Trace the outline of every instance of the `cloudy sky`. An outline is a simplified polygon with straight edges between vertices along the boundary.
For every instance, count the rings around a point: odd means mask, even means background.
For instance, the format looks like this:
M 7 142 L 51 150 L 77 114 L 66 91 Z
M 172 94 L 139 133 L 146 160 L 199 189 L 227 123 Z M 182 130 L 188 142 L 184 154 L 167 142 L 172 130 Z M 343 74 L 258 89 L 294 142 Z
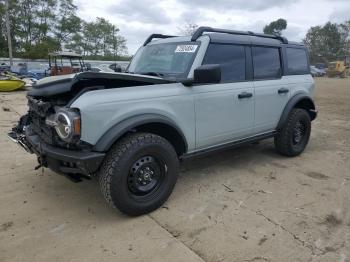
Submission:
M 257 32 L 262 32 L 263 27 L 268 23 L 279 18 L 285 18 L 288 22 L 288 27 L 284 34 L 291 40 L 300 41 L 305 35 L 308 29 L 312 26 L 325 24 L 327 21 L 338 22 L 342 22 L 346 20 L 350 20 L 350 0 L 319 0 L 315 1 L 305 0 L 187 0 L 98 0 L 93 1 L 89 0 L 73 0 L 79 9 L 78 13 L 80 17 L 88 21 L 92 21 L 97 17 L 103 17 L 109 20 L 115 24 L 121 29 L 120 33 L 128 40 L 127 44 L 130 55 L 134 53 L 137 49 L 151 33 L 156 33 L 179 34 L 179 28 L 184 27 L 187 22 L 194 23 L 198 25 L 240 30 L 249 30 Z

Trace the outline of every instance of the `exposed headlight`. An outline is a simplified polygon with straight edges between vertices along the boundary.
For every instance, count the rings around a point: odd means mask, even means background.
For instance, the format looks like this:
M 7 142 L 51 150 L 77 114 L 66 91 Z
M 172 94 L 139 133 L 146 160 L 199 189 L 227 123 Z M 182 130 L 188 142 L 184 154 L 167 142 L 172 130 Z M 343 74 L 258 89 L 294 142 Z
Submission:
M 76 139 L 80 137 L 81 131 L 81 121 L 79 113 L 77 110 L 67 109 L 61 109 L 54 115 L 50 116 L 46 118 L 46 124 L 54 127 L 59 137 L 63 140 L 67 142 L 71 142 Z
M 67 139 L 72 133 L 72 125 L 71 121 L 66 113 L 61 112 L 57 114 L 56 118 L 56 125 L 55 127 L 56 131 L 61 138 L 63 139 Z

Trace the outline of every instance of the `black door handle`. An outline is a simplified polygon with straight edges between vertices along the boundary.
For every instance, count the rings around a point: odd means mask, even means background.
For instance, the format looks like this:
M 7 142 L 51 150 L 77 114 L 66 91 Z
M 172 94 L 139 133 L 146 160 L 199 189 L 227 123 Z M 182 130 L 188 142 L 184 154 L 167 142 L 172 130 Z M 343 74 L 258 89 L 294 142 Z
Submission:
M 241 92 L 238 96 L 239 99 L 248 98 L 250 98 L 254 95 L 252 93 L 244 92 L 242 94 Z
M 289 89 L 285 88 L 282 88 L 278 90 L 278 94 L 284 94 L 289 92 Z

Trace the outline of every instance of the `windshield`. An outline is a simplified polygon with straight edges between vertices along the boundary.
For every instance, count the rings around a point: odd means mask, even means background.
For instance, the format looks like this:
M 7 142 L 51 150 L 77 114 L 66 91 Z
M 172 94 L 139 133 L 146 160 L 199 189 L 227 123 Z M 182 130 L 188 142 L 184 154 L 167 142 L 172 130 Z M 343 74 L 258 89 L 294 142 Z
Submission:
M 186 78 L 198 50 L 199 43 L 189 42 L 184 43 L 177 43 L 155 44 L 147 46 L 141 49 L 137 55 L 132 61 L 129 68 L 130 73 L 142 74 L 159 76 L 165 78 Z

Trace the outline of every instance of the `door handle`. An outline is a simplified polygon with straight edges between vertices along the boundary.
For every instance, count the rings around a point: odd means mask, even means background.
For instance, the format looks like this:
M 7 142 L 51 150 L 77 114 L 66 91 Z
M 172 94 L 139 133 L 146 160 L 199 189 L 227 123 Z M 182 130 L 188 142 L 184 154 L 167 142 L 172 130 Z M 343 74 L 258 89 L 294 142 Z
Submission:
M 238 97 L 239 99 L 250 98 L 254 95 L 252 93 L 244 92 L 243 92 L 239 94 Z
M 289 92 L 289 89 L 285 88 L 282 88 L 278 90 L 278 94 L 284 94 Z

